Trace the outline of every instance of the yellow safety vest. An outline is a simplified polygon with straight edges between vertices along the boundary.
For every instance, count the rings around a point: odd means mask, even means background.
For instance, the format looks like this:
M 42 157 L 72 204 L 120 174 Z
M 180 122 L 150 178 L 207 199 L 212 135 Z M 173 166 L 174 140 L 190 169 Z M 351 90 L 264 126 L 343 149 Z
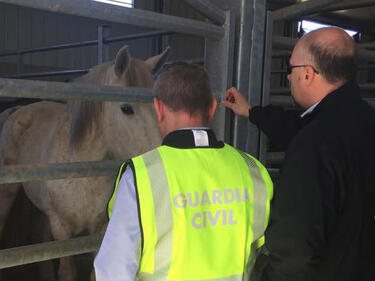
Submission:
M 270 206 L 269 205 L 273 192 L 272 182 L 266 170 L 256 159 L 226 144 L 221 148 L 201 148 L 185 149 L 163 146 L 130 160 L 134 174 L 139 207 L 142 233 L 142 248 L 139 272 L 139 280 L 223 280 L 232 281 L 248 279 L 255 261 L 256 250 L 264 243 L 263 235 L 268 222 Z M 116 191 L 109 202 L 108 213 L 110 218 Z M 127 165 L 123 164 L 116 182 L 116 189 L 120 178 Z

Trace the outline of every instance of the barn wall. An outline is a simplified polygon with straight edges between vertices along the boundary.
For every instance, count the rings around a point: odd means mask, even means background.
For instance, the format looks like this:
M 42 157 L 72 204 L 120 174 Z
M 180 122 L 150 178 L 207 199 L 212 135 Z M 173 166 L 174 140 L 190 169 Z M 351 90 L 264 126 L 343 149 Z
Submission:
M 93 40 L 97 38 L 97 25 L 102 24 L 110 24 L 109 36 L 117 36 L 150 31 L 148 29 L 127 25 L 119 24 L 86 18 L 44 11 L 12 5 L 0 3 L 0 51 L 13 50 L 25 48 L 31 48 L 80 41 Z M 61 50 L 26 54 L 22 57 L 25 65 L 24 70 L 28 72 L 55 69 L 74 69 L 87 68 L 97 64 L 97 46 L 90 46 Z M 154 39 L 140 39 L 127 42 L 133 55 L 140 58 L 146 58 L 156 53 Z M 15 74 L 17 70 L 18 56 L 10 56 L 8 57 L 0 57 L 0 75 L 11 74 Z M 154 9 L 154 1 L 138 0 L 136 6 L 141 8 Z M 124 42 L 111 44 L 109 50 L 109 58 L 113 58 L 118 50 L 124 44 Z
M 163 44 L 165 46 L 171 46 L 171 60 L 185 60 L 198 59 L 203 58 L 204 52 L 204 38 L 193 36 L 180 34 L 165 36 Z M 199 14 L 189 6 L 182 1 L 169 0 L 165 0 L 162 8 L 164 13 L 179 16 L 196 20 L 200 20 L 204 21 L 204 17 Z

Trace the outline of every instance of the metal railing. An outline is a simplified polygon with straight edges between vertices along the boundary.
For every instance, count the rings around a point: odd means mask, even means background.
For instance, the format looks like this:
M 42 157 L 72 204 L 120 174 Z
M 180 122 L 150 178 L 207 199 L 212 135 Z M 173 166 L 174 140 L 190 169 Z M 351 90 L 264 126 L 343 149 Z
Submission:
M 154 37 L 175 34 L 174 32 L 164 31 L 156 31 L 133 34 L 120 36 L 106 37 L 103 36 L 103 30 L 104 26 L 100 25 L 98 28 L 98 39 L 85 41 L 75 42 L 32 48 L 21 49 L 17 50 L 5 51 L 0 52 L 0 57 L 14 56 L 18 56 L 18 65 L 17 69 L 23 69 L 23 61 L 22 56 L 26 54 L 30 54 L 39 52 L 43 52 L 57 50 L 91 46 L 98 45 L 98 64 L 104 62 L 107 58 L 105 53 L 103 49 L 105 45 L 113 43 Z M 29 73 L 18 73 L 14 75 L 4 75 L 0 77 L 7 78 L 19 78 L 23 79 L 27 78 L 44 77 L 68 75 L 75 75 L 88 73 L 89 69 L 81 69 L 79 70 L 70 70 L 52 71 Z
M 273 35 L 272 27 L 268 27 L 275 21 L 286 20 L 297 20 L 310 15 L 318 14 L 322 12 L 326 12 L 371 6 L 375 5 L 375 0 L 347 0 L 341 1 L 318 0 L 314 1 L 308 1 L 289 6 L 281 9 L 270 12 L 267 16 L 268 23 L 265 28 L 267 37 L 265 41 L 265 50 L 274 49 L 271 56 L 265 56 L 264 60 L 263 79 L 263 96 L 261 105 L 266 105 L 270 104 L 283 106 L 289 108 L 296 107 L 291 97 L 286 95 L 290 93 L 290 89 L 285 87 L 273 88 L 269 89 L 270 77 L 271 74 L 284 74 L 286 70 L 272 70 L 270 65 L 273 57 L 282 57 L 291 56 L 291 51 L 299 39 Z M 375 62 L 375 52 L 371 50 L 375 43 L 367 43 L 357 44 L 357 52 L 359 58 L 367 62 Z M 268 156 L 267 149 L 267 140 L 264 134 L 261 134 L 259 145 L 259 157 L 262 162 L 270 161 L 274 163 L 274 155 Z M 370 83 L 360 85 L 361 90 L 375 90 L 375 84 Z M 364 65 L 360 69 L 372 69 L 374 64 Z M 374 99 L 370 98 L 364 99 L 373 106 L 375 105 Z
M 55 0 L 49 1 L 38 0 L 34 1 L 22 0 L 0 0 L 0 2 L 57 12 L 141 26 L 166 30 L 168 32 L 178 32 L 205 37 L 208 50 L 205 55 L 206 68 L 211 78 L 217 78 L 218 82 L 213 89 L 223 92 L 230 85 L 233 65 L 234 25 L 234 20 L 230 12 L 226 12 L 215 9 L 214 14 L 220 15 L 216 20 L 222 21 L 221 15 L 225 15 L 225 26 L 220 26 L 203 22 L 141 10 L 105 6 L 101 3 L 90 1 L 71 0 L 59 1 Z M 109 87 L 75 83 L 47 82 L 7 79 L 1 78 L 0 83 L 0 97 L 21 97 L 60 100 L 123 101 L 135 101 L 148 102 L 152 101 L 151 89 Z M 2 166 L 0 172 L 0 183 L 5 183 L 55 179 L 114 175 L 121 160 L 102 162 L 87 162 L 7 166 Z M 51 242 L 0 251 L 0 268 L 18 265 L 96 251 L 100 243 L 101 237 L 98 233 L 91 236 L 68 240 Z M 194 0 L 198 3 L 195 8 L 205 15 L 209 9 L 207 0 Z M 217 57 L 218 53 L 224 58 L 218 62 Z M 113 38 L 110 40 L 123 40 L 123 38 Z M 92 44 L 97 42 L 87 42 L 83 44 Z M 25 51 L 34 52 L 30 49 Z M 54 46 L 59 48 L 64 46 Z

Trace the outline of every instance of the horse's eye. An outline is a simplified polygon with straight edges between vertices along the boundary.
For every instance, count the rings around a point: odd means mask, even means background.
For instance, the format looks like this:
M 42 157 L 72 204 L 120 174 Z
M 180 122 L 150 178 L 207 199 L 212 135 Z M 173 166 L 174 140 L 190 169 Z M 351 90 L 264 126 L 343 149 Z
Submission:
M 124 114 L 129 115 L 134 115 L 134 111 L 132 106 L 129 104 L 125 104 L 121 106 L 121 109 Z

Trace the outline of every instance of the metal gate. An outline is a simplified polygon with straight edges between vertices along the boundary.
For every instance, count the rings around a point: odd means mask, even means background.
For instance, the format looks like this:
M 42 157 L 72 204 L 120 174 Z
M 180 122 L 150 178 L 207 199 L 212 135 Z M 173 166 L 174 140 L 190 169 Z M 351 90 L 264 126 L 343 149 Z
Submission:
M 40 0 L 31 1 L 27 0 L 16 1 L 12 0 L 1 0 L 0 2 L 27 7 L 116 22 L 158 29 L 169 32 L 176 32 L 195 35 L 205 38 L 205 50 L 204 63 L 211 80 L 216 82 L 211 85 L 214 93 L 223 93 L 232 83 L 233 70 L 234 18 L 232 12 L 221 10 L 206 0 L 185 0 L 188 4 L 209 18 L 213 23 L 205 22 L 147 11 L 132 8 L 114 7 L 94 1 L 72 0 L 54 0 L 50 1 Z M 0 97 L 17 97 L 63 100 L 118 101 L 130 101 L 151 102 L 150 89 L 130 88 L 123 88 L 91 85 L 6 79 L 2 78 L 0 82 Z M 9 183 L 83 177 L 114 176 L 121 160 L 115 161 L 66 163 L 43 165 L 32 165 L 2 166 L 0 170 L 0 183 Z M 0 250 L 0 268 L 10 267 L 30 263 L 92 252 L 98 249 L 101 239 L 98 234 L 64 241 L 57 241 L 10 249 Z M 226 116 L 224 109 L 219 110 L 212 125 L 220 138 L 228 139 L 229 133 L 225 130 Z

